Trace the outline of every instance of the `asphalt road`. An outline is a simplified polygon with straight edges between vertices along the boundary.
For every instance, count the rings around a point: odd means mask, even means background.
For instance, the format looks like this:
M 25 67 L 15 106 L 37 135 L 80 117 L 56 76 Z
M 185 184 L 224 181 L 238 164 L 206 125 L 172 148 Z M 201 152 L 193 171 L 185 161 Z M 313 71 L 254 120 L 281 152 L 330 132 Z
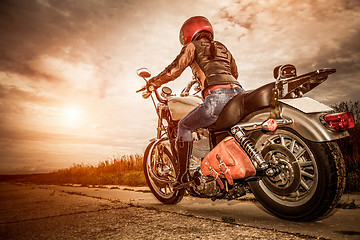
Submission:
M 0 239 L 192 239 L 196 238 L 205 239 L 332 239 L 360 239 L 360 209 L 339 209 L 330 217 L 321 221 L 310 223 L 300 223 L 281 220 L 265 212 L 253 198 L 250 193 L 240 201 L 218 200 L 214 202 L 208 199 L 200 199 L 187 196 L 178 205 L 163 205 L 154 198 L 147 188 L 131 188 L 125 187 L 95 188 L 68 186 L 19 184 L 0 182 Z M 359 195 L 344 195 L 343 201 L 360 200 Z M 221 222 L 222 217 L 230 217 L 235 219 L 235 224 L 228 224 Z

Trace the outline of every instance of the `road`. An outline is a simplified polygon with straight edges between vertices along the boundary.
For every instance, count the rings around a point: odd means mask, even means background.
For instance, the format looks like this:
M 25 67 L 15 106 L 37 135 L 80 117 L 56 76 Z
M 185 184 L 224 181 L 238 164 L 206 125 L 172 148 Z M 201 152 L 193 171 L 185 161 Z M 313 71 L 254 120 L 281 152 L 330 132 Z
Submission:
M 116 186 L 105 188 L 95 188 L 71 186 L 39 185 L 0 182 L 0 239 L 192 239 L 196 238 L 201 239 L 304 239 L 360 239 L 360 209 L 337 209 L 334 215 L 321 221 L 310 223 L 300 223 L 281 220 L 265 212 L 253 198 L 250 193 L 241 201 L 218 200 L 214 202 L 208 199 L 200 199 L 187 196 L 178 205 L 163 205 L 154 198 L 147 188 L 133 188 Z M 225 223 L 221 221 L 222 217 L 230 217 L 236 220 L 234 224 Z M 348 202 L 353 199 L 360 200 L 358 195 L 347 195 L 342 198 Z

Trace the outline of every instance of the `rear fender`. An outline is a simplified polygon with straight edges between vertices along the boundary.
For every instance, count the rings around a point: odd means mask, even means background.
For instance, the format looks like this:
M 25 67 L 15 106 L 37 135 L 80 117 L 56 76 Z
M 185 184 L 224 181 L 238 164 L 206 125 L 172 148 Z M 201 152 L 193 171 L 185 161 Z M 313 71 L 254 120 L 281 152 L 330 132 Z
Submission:
M 301 98 L 297 99 L 280 100 L 281 112 L 281 117 L 292 120 L 292 123 L 285 126 L 294 130 L 306 139 L 315 142 L 322 142 L 335 140 L 349 136 L 348 131 L 342 131 L 338 132 L 334 130 L 328 128 L 321 122 L 322 116 L 331 111 L 332 109 L 314 100 L 307 98 Z M 270 107 L 262 110 L 251 113 L 241 120 L 241 123 L 248 122 L 261 122 L 266 121 L 269 117 L 270 111 Z

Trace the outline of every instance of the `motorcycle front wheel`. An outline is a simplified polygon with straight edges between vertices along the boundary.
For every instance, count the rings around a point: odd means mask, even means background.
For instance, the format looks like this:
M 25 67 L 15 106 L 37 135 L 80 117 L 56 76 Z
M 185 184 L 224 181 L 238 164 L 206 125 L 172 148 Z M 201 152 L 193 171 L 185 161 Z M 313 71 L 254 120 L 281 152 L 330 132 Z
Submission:
M 305 139 L 295 132 L 290 129 L 278 129 L 274 132 L 270 132 L 257 136 L 255 146 L 262 154 L 265 160 L 276 165 L 281 169 L 281 173 L 274 177 L 265 177 L 258 181 L 249 183 L 251 190 L 259 202 L 271 213 L 281 218 L 294 221 L 312 221 L 327 217 L 336 206 L 345 188 L 345 166 L 342 154 L 338 146 L 335 142 L 312 142 Z
M 174 160 L 175 159 L 170 149 L 168 139 L 162 139 L 157 141 L 156 141 L 149 144 L 145 151 L 143 165 L 145 177 L 148 185 L 151 191 L 156 198 L 161 202 L 165 204 L 175 204 L 179 202 L 183 197 L 185 192 L 185 188 L 174 192 L 172 185 L 176 180 L 176 164 Z

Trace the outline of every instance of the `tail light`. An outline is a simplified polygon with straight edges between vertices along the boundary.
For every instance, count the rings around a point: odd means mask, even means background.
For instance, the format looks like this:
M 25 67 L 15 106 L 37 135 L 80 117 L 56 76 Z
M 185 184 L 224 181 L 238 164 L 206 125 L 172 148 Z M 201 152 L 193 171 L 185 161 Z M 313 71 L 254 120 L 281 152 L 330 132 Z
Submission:
M 353 114 L 350 112 L 345 112 L 341 113 L 329 114 L 324 116 L 324 120 L 328 123 L 330 127 L 338 131 L 341 131 L 346 130 L 355 126 L 355 120 Z

